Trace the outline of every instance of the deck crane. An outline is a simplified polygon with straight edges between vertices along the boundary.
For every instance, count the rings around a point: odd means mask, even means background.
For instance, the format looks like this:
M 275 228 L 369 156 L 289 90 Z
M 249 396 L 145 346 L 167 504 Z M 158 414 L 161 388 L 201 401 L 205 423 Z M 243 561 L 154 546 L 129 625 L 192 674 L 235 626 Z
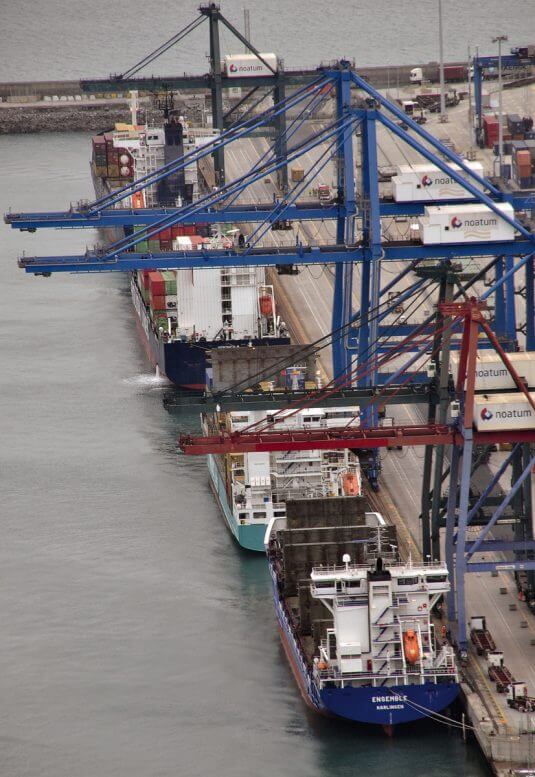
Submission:
M 335 66 L 318 69 L 316 79 L 261 113 L 225 131 L 208 145 L 103 198 L 62 213 L 9 213 L 5 219 L 12 227 L 32 231 L 42 228 L 93 227 L 112 223 L 125 226 L 125 238 L 107 247 L 87 250 L 85 254 L 68 256 L 21 257 L 18 264 L 29 273 L 48 275 L 57 272 L 125 272 L 140 269 L 210 267 L 333 264 L 335 273 L 332 328 L 345 331 L 345 338 L 333 338 L 333 375 L 353 375 L 350 388 L 370 395 L 380 388 L 376 359 L 368 371 L 360 374 L 354 370 L 373 352 L 388 305 L 376 316 L 372 314 L 393 284 L 382 284 L 380 269 L 392 261 L 406 262 L 409 271 L 418 263 L 461 261 L 466 257 L 488 257 L 496 271 L 495 280 L 485 294 L 495 305 L 494 330 L 499 339 L 513 344 L 516 338 L 514 310 L 514 280 L 520 271 L 525 274 L 527 350 L 535 350 L 534 289 L 533 261 L 535 242 L 529 227 L 515 216 L 506 215 L 498 206 L 506 201 L 519 210 L 523 199 L 504 194 L 491 182 L 478 176 L 464 161 L 362 79 L 348 62 L 342 61 Z M 421 213 L 422 203 L 397 203 L 381 198 L 378 183 L 378 135 L 390 132 L 458 183 L 471 201 L 483 204 L 516 230 L 515 240 L 426 245 L 409 240 L 383 241 L 380 220 L 397 215 Z M 298 142 L 289 140 L 286 160 L 279 159 L 275 150 L 234 182 L 228 182 L 195 203 L 178 208 L 136 211 L 127 203 L 132 193 L 156 182 L 185 165 L 226 146 L 263 125 L 272 123 L 278 112 L 297 111 L 296 127 L 306 125 L 306 106 L 327 87 L 334 89 L 336 110 L 333 120 Z M 289 245 L 273 248 L 260 239 L 243 249 L 147 253 L 136 249 L 139 242 L 171 225 L 211 221 L 255 224 L 255 234 L 265 234 L 278 219 L 333 220 L 336 226 L 336 243 L 329 245 Z M 247 208 L 233 201 L 261 176 L 273 175 L 288 161 L 314 149 L 321 157 L 305 170 L 304 185 L 309 187 L 325 160 L 335 159 L 337 174 L 337 192 L 331 207 L 303 201 L 303 186 L 295 186 L 275 202 Z M 419 438 L 428 447 L 460 442 L 438 419 L 434 432 Z M 361 270 L 359 318 L 354 325 L 352 264 L 359 263 Z M 516 474 L 529 451 L 529 435 L 519 435 L 519 446 L 513 456 Z M 430 538 L 438 533 L 438 524 L 424 530 L 424 554 L 434 552 Z M 522 530 L 531 542 L 531 506 L 526 505 Z M 360 147 L 362 177 L 354 185 L 355 147 Z M 372 403 L 365 422 L 370 430 L 375 429 L 376 403 Z M 399 439 L 404 443 L 414 433 L 407 428 Z M 142 224 L 142 231 L 131 234 L 131 225 Z M 423 482 L 423 492 L 429 495 L 430 481 Z M 411 333 L 411 325 L 404 324 L 403 336 Z M 372 431 L 364 439 L 372 448 Z M 440 503 L 440 489 L 432 498 Z M 439 465 L 438 484 L 444 476 Z M 480 441 L 476 433 L 471 445 Z

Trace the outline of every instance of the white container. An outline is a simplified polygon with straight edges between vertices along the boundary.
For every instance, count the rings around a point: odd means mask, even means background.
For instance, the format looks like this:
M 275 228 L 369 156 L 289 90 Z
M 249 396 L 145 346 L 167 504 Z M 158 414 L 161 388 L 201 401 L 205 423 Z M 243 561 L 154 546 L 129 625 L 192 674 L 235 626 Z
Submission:
M 228 78 L 263 76 L 273 76 L 272 72 L 256 55 L 250 54 L 241 54 L 239 55 L 227 55 L 224 59 L 224 70 Z M 272 53 L 261 53 L 262 57 L 272 68 L 276 72 L 278 69 L 278 62 L 276 54 Z
M 397 166 L 397 173 L 392 179 L 393 197 L 396 202 L 439 201 L 455 199 L 475 199 L 472 195 L 451 177 L 435 166 L 430 164 L 407 164 Z M 483 165 L 478 162 L 465 162 L 469 168 L 480 176 L 484 175 Z M 462 175 L 466 175 L 458 165 L 452 163 L 451 168 Z M 470 181 L 476 185 L 474 181 Z
M 486 206 L 477 204 L 453 206 L 425 206 L 425 216 L 418 218 L 422 243 L 426 245 L 480 242 L 497 242 L 514 240 L 515 234 L 514 227 L 499 217 L 496 213 Z M 497 208 L 510 217 L 514 218 L 514 208 L 508 203 L 496 203 Z
M 535 429 L 535 412 L 525 396 L 519 392 L 491 395 L 479 394 L 474 397 L 474 424 L 477 430 L 482 432 L 489 431 L 507 431 L 512 430 Z M 531 393 L 531 397 L 535 400 L 535 393 Z
M 482 392 L 495 390 L 512 391 L 517 390 L 512 377 L 498 355 L 493 351 L 478 350 L 476 366 L 476 376 L 475 391 Z M 535 353 L 507 353 L 508 358 L 520 377 L 526 380 L 529 388 L 535 389 Z M 450 363 L 451 371 L 455 380 L 457 378 L 460 353 L 456 351 L 451 354 Z
M 178 327 L 190 334 L 195 330 L 198 335 L 203 335 L 212 340 L 222 328 L 220 269 L 208 269 L 196 270 L 181 270 L 177 276 L 177 315 Z

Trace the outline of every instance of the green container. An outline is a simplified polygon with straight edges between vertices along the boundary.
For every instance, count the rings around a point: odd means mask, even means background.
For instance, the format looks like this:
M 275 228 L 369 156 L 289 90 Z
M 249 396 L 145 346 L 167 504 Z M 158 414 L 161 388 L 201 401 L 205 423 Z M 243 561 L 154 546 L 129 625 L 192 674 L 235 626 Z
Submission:
M 149 251 L 149 246 L 147 241 L 139 241 L 134 248 L 135 252 L 140 253 Z
M 160 244 L 159 240 L 155 240 L 151 239 L 152 240 L 148 240 L 148 247 L 149 251 L 155 253 L 160 252 Z
M 163 271 L 162 274 L 164 279 L 166 295 L 177 295 L 177 290 L 176 273 L 169 271 Z

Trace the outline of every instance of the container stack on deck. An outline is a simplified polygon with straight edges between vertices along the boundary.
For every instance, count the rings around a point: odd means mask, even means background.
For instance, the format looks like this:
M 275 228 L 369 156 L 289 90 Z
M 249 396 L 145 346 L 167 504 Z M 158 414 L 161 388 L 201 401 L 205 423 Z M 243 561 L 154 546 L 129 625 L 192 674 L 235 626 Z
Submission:
M 125 183 L 134 179 L 134 163 L 133 158 L 127 149 L 114 146 L 113 133 L 110 132 L 95 136 L 92 141 L 93 149 L 93 159 L 94 171 L 97 176 L 102 178 L 106 178 L 119 183 Z

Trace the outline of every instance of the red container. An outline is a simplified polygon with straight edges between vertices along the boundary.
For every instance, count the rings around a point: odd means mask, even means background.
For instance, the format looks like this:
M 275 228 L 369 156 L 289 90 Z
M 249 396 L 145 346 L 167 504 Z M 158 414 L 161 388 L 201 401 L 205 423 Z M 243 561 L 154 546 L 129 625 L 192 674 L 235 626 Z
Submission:
M 160 239 L 160 249 L 163 251 L 171 251 L 172 249 L 172 241 L 170 240 L 166 240 Z
M 182 225 L 172 226 L 171 231 L 172 239 L 176 239 L 175 238 L 180 236 L 184 236 L 185 234 L 184 229 L 186 228 Z
M 144 289 L 149 289 L 149 271 L 144 270 L 146 271 L 142 271 L 142 277 L 141 275 L 142 284 Z
M 158 233 L 157 237 L 159 237 L 160 241 L 165 240 L 167 241 L 172 239 L 172 231 L 169 227 L 169 229 L 162 230 L 162 231 Z
M 165 295 L 165 281 L 161 272 L 155 271 L 157 272 L 149 272 L 149 284 L 151 295 L 151 297 L 161 296 L 164 297 Z
M 184 230 L 183 235 L 188 236 L 192 236 L 196 235 L 196 226 L 194 225 L 184 225 Z
M 531 166 L 531 155 L 529 149 L 519 149 L 516 153 L 516 162 L 518 166 Z
M 165 296 L 157 296 L 151 295 L 151 306 L 153 310 L 165 310 L 166 304 Z

